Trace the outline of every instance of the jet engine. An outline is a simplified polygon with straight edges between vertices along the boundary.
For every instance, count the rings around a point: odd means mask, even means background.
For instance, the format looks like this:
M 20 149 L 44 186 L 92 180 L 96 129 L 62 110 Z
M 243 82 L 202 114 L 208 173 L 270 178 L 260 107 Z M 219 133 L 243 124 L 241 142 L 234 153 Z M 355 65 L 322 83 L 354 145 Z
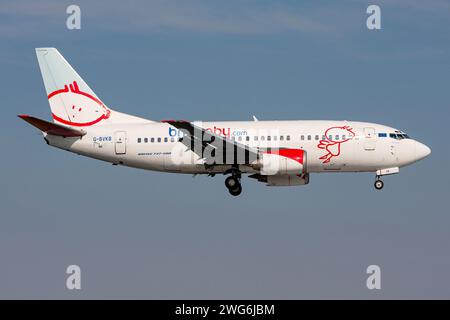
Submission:
M 271 150 L 261 154 L 260 158 L 256 162 L 253 166 L 254 169 L 259 170 L 260 175 L 264 176 L 281 175 L 290 175 L 303 174 L 306 170 L 306 152 L 301 149 L 278 149 L 274 150 Z

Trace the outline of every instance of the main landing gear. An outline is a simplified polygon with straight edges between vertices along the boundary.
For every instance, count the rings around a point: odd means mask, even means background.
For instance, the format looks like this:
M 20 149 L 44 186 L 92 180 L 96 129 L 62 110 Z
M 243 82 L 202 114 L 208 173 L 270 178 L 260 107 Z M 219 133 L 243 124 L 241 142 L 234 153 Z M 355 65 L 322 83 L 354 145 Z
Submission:
M 382 180 L 380 180 L 380 176 L 377 176 L 375 181 L 374 186 L 377 190 L 381 190 L 383 188 L 384 184 Z
M 225 181 L 225 185 L 228 189 L 230 194 L 234 196 L 237 196 L 241 194 L 242 190 L 242 186 L 240 182 L 241 175 L 239 174 L 241 173 L 233 173 L 231 176 L 227 177 Z

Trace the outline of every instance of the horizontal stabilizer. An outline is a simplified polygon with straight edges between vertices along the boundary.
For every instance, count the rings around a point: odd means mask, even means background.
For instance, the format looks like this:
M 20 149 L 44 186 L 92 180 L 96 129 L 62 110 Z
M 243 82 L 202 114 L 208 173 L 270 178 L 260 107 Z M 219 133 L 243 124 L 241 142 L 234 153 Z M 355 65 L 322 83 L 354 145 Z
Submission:
M 43 120 L 32 116 L 26 115 L 17 115 L 22 119 L 40 130 L 48 134 L 57 136 L 68 137 L 80 137 L 86 134 L 84 131 L 71 128 L 61 125 Z

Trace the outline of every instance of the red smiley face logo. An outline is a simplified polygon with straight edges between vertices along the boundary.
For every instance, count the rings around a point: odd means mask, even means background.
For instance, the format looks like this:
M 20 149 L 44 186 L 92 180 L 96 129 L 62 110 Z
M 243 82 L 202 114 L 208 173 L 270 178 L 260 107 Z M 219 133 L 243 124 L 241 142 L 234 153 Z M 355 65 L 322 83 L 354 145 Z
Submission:
M 104 119 L 108 119 L 110 115 L 110 110 L 96 97 L 86 92 L 80 90 L 76 81 L 68 85 L 64 85 L 63 89 L 56 90 L 48 95 L 49 102 L 51 106 L 53 118 L 57 121 L 70 126 L 89 126 L 95 124 Z

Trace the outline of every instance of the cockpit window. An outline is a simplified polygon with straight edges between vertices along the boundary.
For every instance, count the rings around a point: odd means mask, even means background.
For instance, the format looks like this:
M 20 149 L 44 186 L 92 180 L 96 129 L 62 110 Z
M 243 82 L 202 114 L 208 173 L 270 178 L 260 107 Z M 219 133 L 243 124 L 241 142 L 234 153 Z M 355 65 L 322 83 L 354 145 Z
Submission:
M 409 139 L 409 136 L 407 134 L 401 133 L 391 133 L 390 132 L 389 137 L 397 140 L 408 139 Z

